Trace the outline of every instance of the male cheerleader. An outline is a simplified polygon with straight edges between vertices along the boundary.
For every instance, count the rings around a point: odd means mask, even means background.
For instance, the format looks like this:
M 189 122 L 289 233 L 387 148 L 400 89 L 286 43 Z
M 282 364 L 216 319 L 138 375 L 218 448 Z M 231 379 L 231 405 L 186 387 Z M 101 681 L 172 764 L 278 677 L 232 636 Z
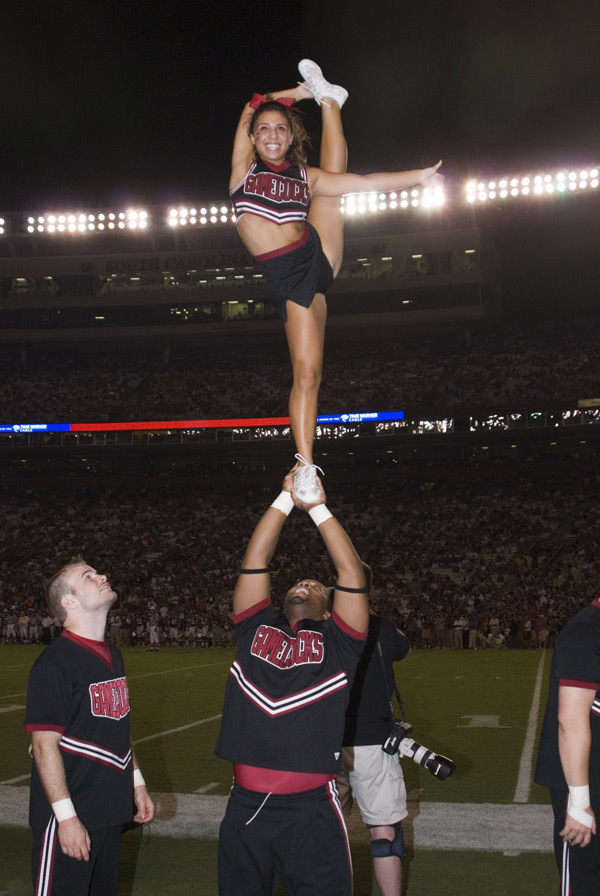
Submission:
M 327 896 L 351 896 L 352 876 L 348 839 L 335 784 L 340 758 L 349 689 L 364 645 L 369 619 L 363 566 L 346 532 L 325 506 L 325 496 L 320 480 L 321 501 L 315 506 L 304 505 L 294 493 L 293 470 L 285 477 L 283 490 L 261 518 L 248 544 L 233 596 L 233 620 L 237 637 L 237 651 L 227 684 L 221 731 L 215 752 L 234 763 L 234 783 L 219 838 L 219 891 L 222 896 L 272 896 L 275 881 L 280 879 L 290 892 Z M 309 513 L 322 538 L 338 575 L 331 600 L 328 588 L 308 576 L 296 582 L 283 598 L 283 611 L 271 605 L 269 565 L 288 514 L 295 506 Z
M 52 578 L 47 587 L 47 600 L 51 613 L 63 623 L 62 633 L 46 647 L 31 669 L 28 687 L 25 729 L 32 738 L 33 764 L 30 797 L 30 823 L 33 833 L 32 870 L 35 896 L 116 896 L 118 889 L 118 866 L 122 826 L 132 821 L 142 823 L 151 821 L 155 810 L 131 746 L 129 721 L 129 696 L 121 652 L 105 638 L 107 614 L 117 597 L 106 579 L 78 557 L 73 559 Z

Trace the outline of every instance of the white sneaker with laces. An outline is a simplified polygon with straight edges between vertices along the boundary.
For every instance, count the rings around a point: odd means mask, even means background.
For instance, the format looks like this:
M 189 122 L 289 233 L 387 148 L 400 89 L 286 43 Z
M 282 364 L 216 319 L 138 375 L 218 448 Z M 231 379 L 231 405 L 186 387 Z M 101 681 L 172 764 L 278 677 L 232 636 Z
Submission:
M 302 462 L 303 466 L 294 474 L 294 490 L 297 498 L 304 503 L 309 504 L 316 504 L 320 502 L 321 498 L 321 490 L 317 480 L 317 470 L 324 476 L 321 468 L 313 464 L 309 464 L 301 454 L 295 454 L 296 459 Z
M 304 80 L 304 83 L 312 93 L 319 106 L 324 102 L 325 106 L 330 104 L 324 101 L 324 98 L 329 98 L 335 100 L 341 108 L 348 97 L 348 91 L 339 85 L 330 84 L 324 77 L 321 69 L 316 63 L 309 59 L 302 59 L 298 66 L 299 71 Z

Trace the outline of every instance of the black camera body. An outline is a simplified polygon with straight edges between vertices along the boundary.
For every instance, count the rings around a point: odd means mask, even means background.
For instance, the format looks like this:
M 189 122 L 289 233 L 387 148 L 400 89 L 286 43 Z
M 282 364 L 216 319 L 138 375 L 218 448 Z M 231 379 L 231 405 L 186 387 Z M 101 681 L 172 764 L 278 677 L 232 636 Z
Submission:
M 437 754 L 407 736 L 414 730 L 409 723 L 396 721 L 388 737 L 381 748 L 391 756 L 397 752 L 425 768 L 438 779 L 444 780 L 452 775 L 456 768 L 455 763 L 447 757 Z

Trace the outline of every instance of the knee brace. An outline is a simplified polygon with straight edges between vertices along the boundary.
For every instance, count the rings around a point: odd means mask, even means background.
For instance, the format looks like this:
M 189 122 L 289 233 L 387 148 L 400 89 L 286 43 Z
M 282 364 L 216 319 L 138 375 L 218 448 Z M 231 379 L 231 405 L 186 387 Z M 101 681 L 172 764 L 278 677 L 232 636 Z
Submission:
M 391 856 L 399 857 L 402 862 L 405 858 L 404 847 L 404 837 L 402 825 L 400 823 L 395 825 L 396 833 L 394 840 L 382 839 L 373 840 L 371 843 L 371 853 L 373 858 L 381 858 Z

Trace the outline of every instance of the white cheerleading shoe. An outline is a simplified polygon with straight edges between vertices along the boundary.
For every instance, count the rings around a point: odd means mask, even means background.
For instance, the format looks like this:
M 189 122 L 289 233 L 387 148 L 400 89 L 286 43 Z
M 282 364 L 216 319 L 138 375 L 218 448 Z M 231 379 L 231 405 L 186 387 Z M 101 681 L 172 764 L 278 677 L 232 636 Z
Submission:
M 295 457 L 303 464 L 294 475 L 294 491 L 297 498 L 305 504 L 318 504 L 321 500 L 322 494 L 321 489 L 317 480 L 317 470 L 324 475 L 321 468 L 313 464 L 309 464 L 302 455 L 296 453 Z
M 304 83 L 308 88 L 319 105 L 323 104 L 330 105 L 324 98 L 335 100 L 341 108 L 348 97 L 348 91 L 339 85 L 334 85 L 327 81 L 323 75 L 321 68 L 313 61 L 309 59 L 302 59 L 298 66 L 299 71 L 304 80 Z

